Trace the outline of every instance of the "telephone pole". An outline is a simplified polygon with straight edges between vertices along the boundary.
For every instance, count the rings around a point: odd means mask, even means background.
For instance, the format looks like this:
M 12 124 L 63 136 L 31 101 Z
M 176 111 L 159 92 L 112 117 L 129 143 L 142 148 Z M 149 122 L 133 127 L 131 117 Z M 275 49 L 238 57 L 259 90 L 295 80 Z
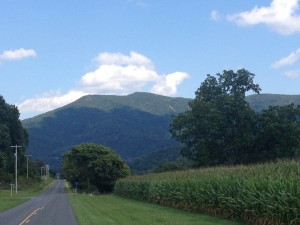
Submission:
M 28 159 L 31 155 L 26 154 L 24 155 L 27 159 L 27 180 L 28 178 Z
M 14 145 L 16 146 L 12 146 L 10 147 L 15 148 L 15 154 L 14 152 L 15 156 L 15 189 L 17 195 L 18 186 L 17 185 L 17 157 L 18 153 L 17 155 L 18 149 L 19 148 L 23 147 L 22 146 Z

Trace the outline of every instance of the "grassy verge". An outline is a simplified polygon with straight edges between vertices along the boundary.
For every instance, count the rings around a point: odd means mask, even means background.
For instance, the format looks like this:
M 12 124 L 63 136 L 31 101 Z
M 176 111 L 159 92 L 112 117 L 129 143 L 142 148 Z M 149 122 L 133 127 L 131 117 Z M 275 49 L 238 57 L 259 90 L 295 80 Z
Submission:
M 12 208 L 20 204 L 21 204 L 29 199 L 28 196 L 28 194 L 24 192 L 18 193 L 17 197 L 14 192 L 13 195 L 12 199 L 10 190 L 0 190 L 0 212 L 10 208 Z
M 37 182 L 33 180 L 29 179 L 29 180 L 20 179 L 19 187 L 18 189 L 18 193 L 16 194 L 14 189 L 11 198 L 11 190 L 10 190 L 8 185 L 7 189 L 0 189 L 0 212 L 16 206 L 23 203 L 28 200 L 33 196 L 37 195 L 47 187 L 48 187 L 53 180 L 51 179 L 46 180 L 42 182 Z
M 240 223 L 222 219 L 179 210 L 175 209 L 128 199 L 112 195 L 108 195 L 90 196 L 86 194 L 70 194 L 71 203 L 77 217 L 79 225 L 121 225 L 155 225 L 159 224 L 168 225 L 220 225 L 218 224 L 227 225 L 239 225 Z

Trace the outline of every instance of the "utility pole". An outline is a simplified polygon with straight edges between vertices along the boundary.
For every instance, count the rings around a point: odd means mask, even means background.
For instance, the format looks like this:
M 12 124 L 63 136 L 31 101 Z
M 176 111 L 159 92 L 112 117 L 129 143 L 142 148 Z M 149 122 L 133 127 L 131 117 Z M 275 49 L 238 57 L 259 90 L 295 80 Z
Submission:
M 24 155 L 27 159 L 27 180 L 28 178 L 28 159 L 31 155 L 26 154 Z
M 16 146 L 12 146 L 10 147 L 15 148 L 15 154 L 14 152 L 15 156 L 15 189 L 17 195 L 18 186 L 17 185 L 17 157 L 18 153 L 17 155 L 18 149 L 19 148 L 23 147 L 22 146 L 14 145 Z

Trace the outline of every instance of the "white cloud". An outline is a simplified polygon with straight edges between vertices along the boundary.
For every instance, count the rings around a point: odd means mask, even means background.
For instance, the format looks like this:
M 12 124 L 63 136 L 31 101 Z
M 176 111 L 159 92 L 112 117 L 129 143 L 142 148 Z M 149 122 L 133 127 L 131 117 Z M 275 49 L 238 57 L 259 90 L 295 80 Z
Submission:
M 272 68 L 279 68 L 287 65 L 291 65 L 295 63 L 300 57 L 300 48 L 295 51 L 291 53 L 287 56 L 277 61 L 273 64 L 272 63 Z
M 136 52 L 131 52 L 129 56 L 118 53 L 109 53 L 100 53 L 96 59 L 100 64 L 96 70 L 86 74 L 81 78 L 80 82 L 86 91 L 94 93 L 127 94 L 137 91 L 151 91 L 158 94 L 171 95 L 175 95 L 179 84 L 189 76 L 185 73 L 177 72 L 167 75 L 161 75 L 156 72 L 154 68 L 154 65 L 150 59 Z M 147 89 L 148 86 L 152 86 L 154 88 Z
M 150 82 L 154 82 L 159 79 L 159 75 L 153 70 L 149 69 L 144 66 L 130 65 L 130 64 L 122 66 L 118 65 L 110 64 L 112 65 L 102 65 L 94 71 L 86 74 L 82 77 L 80 81 L 84 88 L 91 92 L 104 93 L 109 92 L 119 94 L 126 94 L 131 92 L 132 90 L 141 91 L 146 84 Z
M 31 113 L 33 112 L 40 113 L 52 110 L 72 102 L 85 95 L 92 94 L 103 94 L 124 95 L 139 91 L 150 92 L 163 95 L 172 96 L 176 94 L 178 86 L 186 79 L 188 78 L 188 74 L 183 72 L 176 72 L 165 75 L 161 75 L 156 72 L 154 68 L 154 65 L 150 59 L 136 52 L 131 52 L 129 56 L 118 53 L 106 53 L 100 53 L 96 59 L 99 64 L 95 70 L 85 74 L 81 78 L 79 82 L 80 86 L 63 95 L 61 92 L 51 92 L 25 101 L 18 105 L 18 107 L 21 113 Z
M 210 19 L 214 21 L 219 21 L 221 17 L 218 11 L 217 10 L 213 10 L 210 15 Z
M 175 95 L 177 91 L 177 86 L 182 83 L 182 81 L 188 78 L 188 74 L 181 72 L 177 72 L 164 76 L 158 77 L 160 78 L 156 84 L 153 87 L 151 91 L 152 92 L 157 94 L 166 95 Z
M 298 78 L 300 75 L 300 69 L 298 70 L 294 70 L 288 71 L 284 73 L 284 76 L 291 78 Z
M 289 35 L 295 33 L 300 33 L 300 15 L 298 11 L 299 9 L 298 0 L 273 0 L 270 5 L 271 6 L 265 7 L 254 7 L 251 11 L 247 11 L 230 15 L 228 16 L 228 20 L 232 21 L 240 25 L 244 26 L 248 26 L 260 24 L 264 24 L 279 33 L 285 35 Z
M 101 53 L 96 57 L 95 61 L 96 61 L 102 65 L 116 65 L 120 66 L 127 65 L 144 66 L 147 68 L 152 69 L 155 67 L 154 66 L 151 60 L 144 56 L 136 52 L 132 51 L 129 56 L 124 55 L 120 53 L 109 53 L 107 52 Z
M 7 50 L 3 52 L 0 56 L 0 61 L 21 60 L 20 59 L 31 57 L 35 57 L 37 55 L 35 51 L 36 50 L 31 49 L 27 49 L 21 48 L 20 49 L 12 50 Z
M 87 94 L 87 93 L 80 91 L 72 90 L 66 94 L 63 94 L 59 91 L 45 93 L 40 96 L 26 100 L 20 104 L 18 106 L 19 111 L 23 114 L 24 113 L 41 113 L 53 110 L 54 109 L 62 106 L 72 102 L 83 96 Z

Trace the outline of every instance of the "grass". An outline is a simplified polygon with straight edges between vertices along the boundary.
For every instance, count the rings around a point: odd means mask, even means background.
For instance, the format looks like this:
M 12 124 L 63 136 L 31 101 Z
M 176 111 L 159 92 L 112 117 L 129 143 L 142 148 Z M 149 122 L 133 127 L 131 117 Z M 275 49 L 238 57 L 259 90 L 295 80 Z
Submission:
M 14 189 L 11 198 L 11 191 L 8 186 L 8 189 L 0 189 L 0 212 L 14 207 L 23 203 L 30 199 L 32 197 L 39 194 L 42 191 L 47 187 L 48 187 L 53 180 L 49 179 L 40 183 L 33 180 L 27 181 L 20 179 L 19 187 L 18 189 L 18 193 L 16 194 Z
M 218 218 L 180 210 L 134 200 L 124 198 L 113 195 L 104 195 L 92 196 L 85 194 L 70 194 L 71 203 L 77 217 L 79 225 L 121 225 L 155 225 L 159 224 L 168 225 L 220 225 L 218 224 L 227 225 L 240 225 L 241 223 L 231 221 Z
M 30 199 L 33 194 L 31 191 L 21 191 L 16 194 L 13 190 L 13 196 L 11 199 L 11 191 L 9 190 L 0 190 L 0 211 L 3 211 L 7 209 L 12 208 L 20 204 L 21 204 Z

